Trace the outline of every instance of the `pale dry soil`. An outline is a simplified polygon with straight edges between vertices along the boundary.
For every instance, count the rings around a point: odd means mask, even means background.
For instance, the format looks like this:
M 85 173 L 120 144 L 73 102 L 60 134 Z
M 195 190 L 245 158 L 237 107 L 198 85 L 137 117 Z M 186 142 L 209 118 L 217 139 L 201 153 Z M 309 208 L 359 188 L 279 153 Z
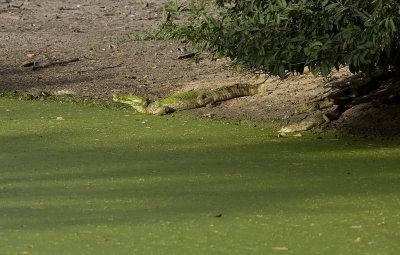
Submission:
M 141 95 L 153 99 L 166 96 L 176 92 L 201 89 L 210 89 L 239 83 L 264 83 L 268 90 L 265 94 L 234 99 L 211 107 L 185 111 L 177 114 L 196 116 L 214 116 L 218 118 L 233 118 L 241 120 L 275 121 L 284 124 L 293 119 L 293 112 L 303 104 L 322 97 L 337 89 L 346 85 L 346 79 L 352 75 L 345 69 L 335 73 L 328 80 L 308 74 L 301 76 L 290 76 L 284 81 L 277 78 L 257 78 L 250 74 L 236 73 L 225 59 L 213 60 L 205 54 L 199 64 L 190 59 L 178 59 L 182 52 L 177 49 L 185 46 L 190 53 L 191 47 L 175 41 L 124 41 L 122 36 L 150 33 L 159 22 L 165 1 L 125 0 L 117 1 L 95 0 L 73 0 L 69 1 L 31 0 L 22 1 L 12 0 L 0 0 L 0 90 L 15 91 L 46 91 L 55 95 L 70 94 L 80 97 L 111 100 L 113 93 Z M 332 122 L 329 126 L 335 128 L 346 128 L 356 132 L 360 131 L 369 131 L 393 135 L 400 134 L 400 104 L 396 102 L 377 106 L 366 103 L 347 111 L 338 121 Z M 69 61 L 76 58 L 80 60 L 61 65 L 55 64 L 60 61 Z M 46 67 L 33 70 L 29 63 L 41 66 L 51 64 Z M 338 85 L 337 81 L 342 79 L 343 83 Z

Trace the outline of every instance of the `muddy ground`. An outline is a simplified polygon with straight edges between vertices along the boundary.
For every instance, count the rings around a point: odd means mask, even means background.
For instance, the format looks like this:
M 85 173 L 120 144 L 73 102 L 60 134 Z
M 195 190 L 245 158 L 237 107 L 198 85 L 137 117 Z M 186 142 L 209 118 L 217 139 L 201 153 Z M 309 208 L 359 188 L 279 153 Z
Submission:
M 313 76 L 309 74 L 302 76 L 289 76 L 285 81 L 275 78 L 257 78 L 250 74 L 237 73 L 231 69 L 227 60 L 223 59 L 214 60 L 204 55 L 199 64 L 191 59 L 179 59 L 183 53 L 178 48 L 186 47 L 191 52 L 190 47 L 175 41 L 128 41 L 126 35 L 149 34 L 159 22 L 165 1 L 125 0 L 114 1 L 108 0 L 72 0 L 68 1 L 54 0 L 0 0 L 0 89 L 12 91 L 46 91 L 52 94 L 70 94 L 80 97 L 87 97 L 111 101 L 113 93 L 134 94 L 154 99 L 178 92 L 231 85 L 238 82 L 249 83 L 265 83 L 270 91 L 259 95 L 234 99 L 212 107 L 185 111 L 181 114 L 199 116 L 212 116 L 251 120 L 269 121 L 276 120 L 287 122 L 293 117 L 292 113 L 304 103 L 326 95 L 337 88 L 335 81 L 352 76 L 345 68 L 328 79 Z M 395 103 L 376 106 L 367 103 L 348 111 L 337 121 L 330 124 L 331 128 L 348 128 L 355 131 L 364 130 L 393 135 L 400 135 L 400 103 Z

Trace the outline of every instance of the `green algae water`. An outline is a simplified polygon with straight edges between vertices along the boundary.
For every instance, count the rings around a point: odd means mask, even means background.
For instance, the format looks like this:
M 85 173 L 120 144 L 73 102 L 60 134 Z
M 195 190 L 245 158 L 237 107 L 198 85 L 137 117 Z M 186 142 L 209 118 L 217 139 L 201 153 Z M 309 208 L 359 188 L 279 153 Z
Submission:
M 209 120 L 194 120 L 168 116 L 162 117 L 139 115 L 129 110 L 120 110 L 63 103 L 28 101 L 0 98 L 0 255 L 35 254 L 39 255 L 70 254 L 258 254 L 400 254 L 400 145 L 399 141 L 357 140 L 326 135 L 319 139 L 313 135 L 279 138 L 271 129 L 249 125 L 237 125 Z

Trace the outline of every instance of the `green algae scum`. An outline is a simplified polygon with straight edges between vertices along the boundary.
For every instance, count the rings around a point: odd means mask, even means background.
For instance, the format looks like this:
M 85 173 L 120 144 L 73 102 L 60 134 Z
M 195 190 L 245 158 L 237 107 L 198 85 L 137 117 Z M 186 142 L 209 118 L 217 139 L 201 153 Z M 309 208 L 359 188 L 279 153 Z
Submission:
M 112 109 L 65 103 L 29 101 L 0 98 L 0 255 L 35 254 L 39 255 L 70 254 L 265 254 L 297 254 L 301 255 L 322 254 L 400 254 L 400 143 L 395 140 L 382 142 L 378 139 L 358 140 L 324 134 L 321 140 L 309 133 L 299 137 L 277 137 L 273 130 L 264 127 L 242 124 L 237 125 L 204 119 L 196 120 L 167 116 L 162 117 L 139 115 L 128 109 Z

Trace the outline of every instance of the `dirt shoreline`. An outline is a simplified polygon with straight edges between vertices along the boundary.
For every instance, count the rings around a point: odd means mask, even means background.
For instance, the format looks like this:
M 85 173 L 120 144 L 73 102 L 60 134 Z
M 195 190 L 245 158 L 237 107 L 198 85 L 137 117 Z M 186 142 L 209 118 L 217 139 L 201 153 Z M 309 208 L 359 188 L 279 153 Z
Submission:
M 20 1 L 13 0 L 0 2 L 0 89 L 10 91 L 46 91 L 52 94 L 69 94 L 79 97 L 87 97 L 104 100 L 111 100 L 113 93 L 141 95 L 153 99 L 184 91 L 215 88 L 239 83 L 256 83 L 265 82 L 270 91 L 259 95 L 234 99 L 209 108 L 204 108 L 187 111 L 180 114 L 195 116 L 212 115 L 237 119 L 266 121 L 277 120 L 287 121 L 292 118 L 293 112 L 303 104 L 326 95 L 336 89 L 332 84 L 336 80 L 352 76 L 346 69 L 336 73 L 328 80 L 308 74 L 301 76 L 291 76 L 284 81 L 271 77 L 265 81 L 248 74 L 240 74 L 231 69 L 228 61 L 222 59 L 214 61 L 206 57 L 197 64 L 193 60 L 178 58 L 183 54 L 178 48 L 187 47 L 189 53 L 191 48 L 176 41 L 127 41 L 125 35 L 149 33 L 158 24 L 165 1 L 122 0 L 117 2 L 102 0 L 83 0 L 60 1 L 40 0 Z M 332 123 L 330 127 L 365 130 L 394 135 L 400 135 L 400 103 L 376 107 L 364 105 L 346 112 L 339 120 Z

